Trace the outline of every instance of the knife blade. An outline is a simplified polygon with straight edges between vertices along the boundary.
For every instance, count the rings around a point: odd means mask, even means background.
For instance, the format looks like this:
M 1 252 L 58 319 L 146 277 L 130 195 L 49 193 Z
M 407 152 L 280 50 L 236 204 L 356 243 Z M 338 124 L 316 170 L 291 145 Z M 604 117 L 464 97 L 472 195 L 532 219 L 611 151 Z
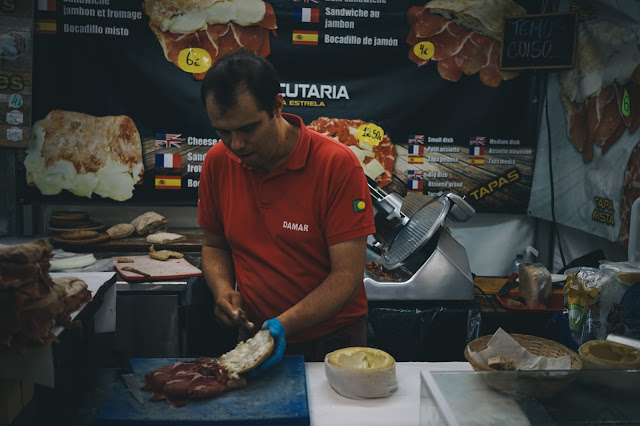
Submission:
M 146 277 L 150 277 L 151 275 L 145 272 L 129 266 L 125 266 L 121 268 L 124 271 L 132 272 L 143 276 Z
M 134 374 L 121 374 L 121 376 L 126 385 L 127 389 L 132 395 L 140 404 L 144 404 L 144 397 L 142 392 L 140 388 L 141 388 L 140 384 Z

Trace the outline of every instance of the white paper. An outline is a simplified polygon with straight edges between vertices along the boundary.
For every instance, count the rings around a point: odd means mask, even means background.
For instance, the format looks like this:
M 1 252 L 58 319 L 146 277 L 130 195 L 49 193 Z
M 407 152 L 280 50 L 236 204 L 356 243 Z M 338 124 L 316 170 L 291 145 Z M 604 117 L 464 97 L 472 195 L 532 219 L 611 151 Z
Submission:
M 507 333 L 500 327 L 494 334 L 487 344 L 487 348 L 479 352 L 469 351 L 470 356 L 475 360 L 486 365 L 489 358 L 498 357 L 515 361 L 516 370 L 571 370 L 571 359 L 568 355 L 557 358 L 544 357 L 534 355 L 525 348 L 519 344 Z

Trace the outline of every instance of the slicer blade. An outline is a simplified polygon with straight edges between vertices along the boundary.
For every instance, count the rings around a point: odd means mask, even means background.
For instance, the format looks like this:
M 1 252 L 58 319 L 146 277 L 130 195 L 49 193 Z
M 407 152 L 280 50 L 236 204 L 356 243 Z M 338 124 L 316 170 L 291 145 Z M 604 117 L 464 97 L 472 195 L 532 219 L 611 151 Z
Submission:
M 450 206 L 450 201 L 447 197 L 432 198 L 420 206 L 418 204 L 421 200 L 407 197 L 409 202 L 406 212 L 414 211 L 408 222 L 400 231 L 384 253 L 381 258 L 381 262 L 384 267 L 391 270 L 395 269 L 401 265 L 407 257 L 421 248 L 435 233 L 443 222 L 446 216 Z M 405 210 L 405 206 L 403 202 L 403 210 Z

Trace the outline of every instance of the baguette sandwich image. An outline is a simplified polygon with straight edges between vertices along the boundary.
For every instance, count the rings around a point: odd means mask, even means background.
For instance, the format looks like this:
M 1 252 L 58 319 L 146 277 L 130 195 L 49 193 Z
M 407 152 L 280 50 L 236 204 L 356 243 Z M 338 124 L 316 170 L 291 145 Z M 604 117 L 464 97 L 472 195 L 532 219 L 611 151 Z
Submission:
M 25 161 L 27 185 L 36 186 L 43 195 L 57 195 L 63 190 L 67 190 L 78 196 L 91 197 L 94 193 L 102 197 L 122 201 L 132 198 L 134 186 L 143 174 L 142 147 L 139 133 L 132 119 L 127 116 L 114 116 L 96 117 L 83 113 L 61 110 L 52 110 L 46 117 L 34 123 Z
M 166 60 L 179 67 L 179 53 L 185 49 L 198 48 L 206 50 L 211 58 L 211 64 L 226 53 L 233 52 L 243 47 L 248 49 L 263 57 L 267 57 L 270 53 L 269 32 L 277 29 L 275 13 L 271 5 L 261 0 L 144 0 L 143 9 L 150 19 L 149 26 L 161 44 Z M 201 73 L 193 73 L 196 79 L 203 79 L 206 69 Z
M 526 9 L 511 0 L 432 0 L 421 6 L 412 6 L 406 14 L 410 30 L 405 42 L 411 46 L 408 58 L 419 66 L 425 66 L 429 61 L 418 56 L 413 48 L 421 42 L 429 42 L 433 44 L 433 55 L 430 59 L 437 61 L 437 69 L 442 78 L 456 83 L 465 75 L 478 74 L 483 84 L 490 87 L 498 87 L 502 81 L 516 77 L 520 73 L 511 71 L 500 71 L 498 67 L 502 42 L 503 19 L 526 15 Z
M 576 47 L 576 67 L 558 74 L 561 87 L 560 95 L 566 116 L 567 135 L 575 148 L 582 154 L 583 162 L 590 162 L 593 158 L 594 143 L 602 148 L 601 153 L 605 154 L 627 129 L 632 133 L 640 126 L 640 38 L 634 29 L 625 27 L 603 20 L 593 22 L 584 22 L 579 25 Z

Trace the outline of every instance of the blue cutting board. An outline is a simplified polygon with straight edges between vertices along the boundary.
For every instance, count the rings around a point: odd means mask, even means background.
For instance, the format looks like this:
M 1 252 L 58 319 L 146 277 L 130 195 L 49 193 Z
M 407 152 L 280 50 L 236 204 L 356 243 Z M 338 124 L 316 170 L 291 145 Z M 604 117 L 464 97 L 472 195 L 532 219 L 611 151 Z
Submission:
M 185 425 L 210 424 L 218 426 L 223 425 L 309 425 L 310 421 L 304 360 L 301 355 L 284 356 L 280 363 L 258 377 L 247 379 L 248 385 L 244 388 L 231 390 L 220 395 L 206 400 L 191 401 L 184 407 L 175 407 L 164 401 L 150 402 L 151 392 L 143 392 L 144 401 L 141 405 L 130 393 L 122 380 L 116 381 L 109 396 L 96 417 L 96 424 L 117 426 L 158 424 L 167 425 Z M 142 388 L 144 382 L 144 375 L 160 367 L 184 360 L 180 358 L 131 358 L 130 362 L 136 379 Z

